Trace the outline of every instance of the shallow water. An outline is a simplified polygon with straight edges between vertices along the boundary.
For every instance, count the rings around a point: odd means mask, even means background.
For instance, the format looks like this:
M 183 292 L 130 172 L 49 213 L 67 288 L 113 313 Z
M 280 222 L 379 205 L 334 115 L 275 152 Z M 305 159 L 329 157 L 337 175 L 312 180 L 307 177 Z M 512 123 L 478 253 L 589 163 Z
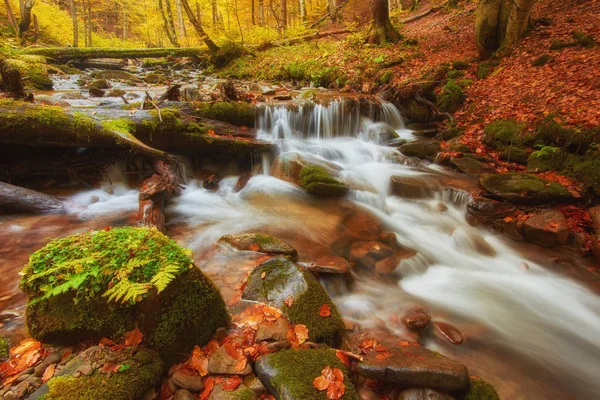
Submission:
M 292 108 L 282 105 L 269 105 L 263 109 L 257 126 L 260 137 L 278 142 L 283 156 L 292 156 L 334 169 L 342 181 L 354 188 L 344 200 L 321 199 L 308 195 L 296 185 L 266 174 L 255 175 L 240 192 L 235 192 L 237 176 L 224 178 L 215 192 L 203 189 L 193 170 L 187 171 L 186 189 L 170 201 L 167 211 L 168 233 L 178 241 L 192 249 L 199 266 L 214 279 L 228 302 L 234 305 L 240 284 L 261 256 L 251 252 L 237 252 L 214 243 L 224 234 L 259 231 L 279 236 L 298 249 L 301 261 L 309 261 L 323 254 L 333 254 L 332 246 L 345 235 L 339 224 L 349 210 L 356 209 L 373 214 L 385 230 L 395 232 L 400 244 L 419 252 L 416 256 L 401 261 L 394 273 L 384 278 L 368 274 L 356 274 L 353 292 L 338 294 L 334 300 L 345 317 L 365 327 L 375 327 L 403 333 L 395 321 L 400 311 L 414 304 L 428 307 L 435 321 L 448 321 L 463 333 L 466 342 L 456 347 L 430 333 L 422 337 L 424 345 L 466 362 L 472 375 L 481 376 L 495 385 L 504 399 L 519 400 L 574 399 L 591 400 L 600 398 L 600 383 L 596 378 L 600 373 L 600 299 L 590 286 L 552 271 L 552 260 L 558 254 L 529 245 L 520 245 L 486 230 L 469 226 L 464 217 L 468 193 L 461 190 L 475 187 L 475 180 L 439 167 L 404 158 L 392 148 L 382 145 L 384 139 L 372 134 L 373 122 L 358 113 L 348 113 L 341 104 L 334 101 L 326 107 Z M 79 192 L 69 197 L 71 203 L 68 214 L 0 218 L 1 271 L 0 307 L 21 312 L 24 299 L 15 288 L 19 277 L 15 274 L 27 260 L 27 255 L 52 238 L 86 230 L 132 223 L 137 209 L 137 189 L 128 187 L 122 170 L 116 167 L 101 188 Z M 440 192 L 432 199 L 409 200 L 390 195 L 390 177 L 400 175 L 428 180 L 441 179 L 460 189 Z M 414 139 L 395 110 L 386 105 L 379 117 L 405 138 Z M 15 335 L 21 334 L 19 317 L 4 322 Z M 575 265 L 586 266 L 586 261 L 574 259 Z

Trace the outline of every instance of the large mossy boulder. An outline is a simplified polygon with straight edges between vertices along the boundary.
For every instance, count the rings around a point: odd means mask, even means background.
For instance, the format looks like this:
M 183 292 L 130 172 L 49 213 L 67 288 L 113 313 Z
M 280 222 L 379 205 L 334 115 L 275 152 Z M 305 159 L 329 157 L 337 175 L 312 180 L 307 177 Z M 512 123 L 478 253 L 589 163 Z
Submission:
M 314 380 L 322 374 L 322 370 L 326 367 L 337 368 L 343 371 L 345 390 L 342 400 L 358 400 L 359 397 L 349 376 L 349 371 L 336 355 L 336 350 L 328 348 L 286 350 L 260 357 L 255 364 L 256 374 L 270 393 L 274 394 L 278 400 L 327 400 L 327 392 L 317 390 L 313 384 Z
M 344 196 L 348 191 L 348 187 L 343 183 L 334 178 L 326 168 L 314 165 L 303 167 L 300 173 L 300 184 L 308 193 L 316 195 L 335 196 Z
M 544 180 L 534 175 L 517 173 L 505 173 L 485 176 L 480 179 L 480 185 L 494 196 L 517 204 L 542 204 L 550 202 L 564 202 L 574 199 L 567 189 L 558 183 Z
M 529 137 L 524 135 L 525 125 L 512 120 L 498 119 L 487 125 L 484 129 L 484 134 L 481 141 L 488 146 L 493 147 L 500 148 L 507 145 L 513 145 L 515 146 L 524 144 L 525 142 L 529 142 Z
M 36 68 L 38 67 L 28 69 L 25 74 L 25 85 L 29 88 L 40 90 L 53 90 L 53 82 L 49 75 L 47 70 L 43 68 Z
M 32 395 L 29 399 L 36 400 L 40 399 L 48 400 L 140 400 L 151 390 L 157 387 L 160 382 L 164 368 L 164 364 L 157 353 L 145 350 L 134 351 L 130 348 L 114 351 L 107 346 L 99 346 L 90 348 L 68 362 L 63 369 Z M 97 367 L 101 362 L 108 363 L 114 364 L 116 370 L 108 373 Z
M 560 170 L 566 158 L 566 153 L 557 147 L 545 146 L 539 150 L 532 152 L 527 161 L 527 171 L 533 173 L 544 172 L 554 170 Z
M 88 232 L 54 240 L 33 254 L 22 272 L 21 288 L 29 297 L 26 313 L 26 324 L 31 336 L 43 342 L 53 344 L 72 344 L 82 340 L 98 340 L 103 337 L 117 339 L 136 326 L 144 333 L 144 343 L 167 357 L 188 353 L 195 346 L 207 343 L 217 328 L 228 326 L 230 320 L 218 288 L 194 265 L 189 252 L 155 229 L 125 227 L 93 232 Z
M 247 234 L 229 235 L 225 235 L 220 238 L 218 242 L 227 244 L 239 250 L 253 251 L 271 254 L 278 254 L 288 256 L 295 261 L 298 255 L 297 250 L 286 242 L 276 237 L 260 233 L 245 233 Z
M 227 122 L 239 126 L 254 127 L 255 115 L 254 105 L 246 102 L 196 102 L 194 105 L 196 113 L 199 117 L 220 121 Z
M 308 329 L 309 336 L 312 341 L 326 343 L 333 346 L 339 344 L 345 327 L 339 311 L 315 277 L 308 271 L 303 271 L 294 263 L 284 256 L 277 256 L 266 261 L 255 268 L 249 277 L 242 295 L 243 299 L 265 303 L 278 308 L 286 315 L 292 324 L 304 324 Z M 330 315 L 326 316 L 319 315 L 324 304 L 330 309 Z M 289 307 L 289 297 L 293 298 L 293 304 Z

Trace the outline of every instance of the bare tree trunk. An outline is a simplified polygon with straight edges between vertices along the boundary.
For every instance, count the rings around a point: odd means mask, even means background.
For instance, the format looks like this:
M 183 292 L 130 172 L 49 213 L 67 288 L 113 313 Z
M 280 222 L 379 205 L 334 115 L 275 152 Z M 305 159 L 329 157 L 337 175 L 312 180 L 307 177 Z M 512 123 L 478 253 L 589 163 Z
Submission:
M 168 20 L 167 14 L 164 7 L 163 2 L 163 0 L 158 0 L 158 7 L 160 11 L 163 22 L 163 26 L 167 37 L 173 46 L 178 47 L 179 47 L 179 44 L 176 36 L 174 30 L 171 30 L 171 27 Z
M 337 1 L 335 0 L 327 0 L 329 14 L 333 22 L 337 21 Z M 374 0 L 376 1 L 378 0 Z
M 260 26 L 264 26 L 265 22 L 264 3 L 264 0 L 259 0 L 259 24 Z M 7 1 L 9 0 L 5 0 Z
M 24 38 L 23 36 L 26 31 L 29 30 L 32 20 L 32 16 L 31 11 L 34 5 L 34 0 L 24 0 L 21 4 L 21 18 L 19 22 L 18 29 L 18 36 L 21 40 L 24 45 Z
M 241 37 L 241 42 L 243 46 L 244 41 L 244 37 L 243 32 L 240 21 L 239 16 L 238 4 L 238 0 L 234 0 L 234 7 L 235 5 L 234 15 L 235 15 L 238 27 Z
M 202 26 L 202 19 L 200 6 L 198 2 L 196 2 L 196 9 L 197 19 L 200 26 Z
M 299 0 L 300 21 L 301 23 L 305 23 L 306 21 L 307 14 L 306 13 L 306 7 L 305 0 Z
M 87 17 L 87 11 L 86 0 L 82 0 L 82 10 L 83 14 L 84 40 L 84 46 L 87 47 L 89 46 L 88 40 L 88 36 L 87 32 L 88 28 Z
M 280 25 L 279 27 L 282 34 L 285 29 L 287 24 L 287 0 L 280 0 L 280 5 L 281 11 L 280 9 L 281 14 L 280 21 Z
M 212 0 L 212 11 L 213 23 L 213 27 L 215 27 L 217 26 L 218 18 L 217 13 L 218 15 L 217 4 L 216 0 Z
M 72 18 L 73 30 L 73 45 L 74 47 L 78 47 L 78 26 L 77 17 L 76 4 L 75 0 L 70 0 L 71 14 Z
M 13 27 L 14 31 L 17 36 L 19 31 L 18 24 L 15 17 L 10 3 L 9 0 L 4 0 L 10 22 Z
M 389 42 L 394 43 L 398 42 L 400 38 L 398 31 L 393 26 L 389 18 L 388 0 L 373 0 L 373 21 L 370 30 L 370 35 L 368 39 L 368 43 L 381 45 Z
M 165 5 L 166 12 L 168 24 L 171 31 L 175 40 L 178 41 L 177 35 L 174 22 L 173 15 L 171 7 L 170 0 L 163 0 Z
M 252 25 L 256 25 L 255 14 L 255 2 L 254 0 L 250 0 L 251 2 L 251 19 Z
M 178 20 L 180 36 L 182 38 L 187 36 L 187 33 L 185 27 L 183 16 L 183 12 L 180 0 L 176 0 L 176 8 Z
M 194 27 L 197 33 L 200 38 L 207 46 L 211 52 L 218 52 L 220 49 L 210 38 L 202 28 L 195 16 L 187 0 L 181 0 L 181 2 L 189 19 L 191 23 Z
M 92 13 L 91 6 L 91 0 L 87 0 L 88 21 L 88 44 L 91 48 L 93 45 L 92 35 L 93 29 Z

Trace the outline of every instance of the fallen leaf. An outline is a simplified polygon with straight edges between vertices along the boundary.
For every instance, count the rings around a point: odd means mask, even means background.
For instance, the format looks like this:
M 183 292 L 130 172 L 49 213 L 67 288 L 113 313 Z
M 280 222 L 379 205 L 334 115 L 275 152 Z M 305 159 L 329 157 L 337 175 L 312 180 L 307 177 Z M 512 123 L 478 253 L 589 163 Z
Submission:
M 110 363 L 105 363 L 100 370 L 100 372 L 108 374 L 114 373 L 118 372 L 118 371 L 121 366 L 120 364 Z
M 190 360 L 190 365 L 203 377 L 208 374 L 208 358 L 204 354 L 199 346 L 195 346 L 192 353 Z
M 202 393 L 200 395 L 200 400 L 207 400 L 210 395 L 214 387 L 214 378 L 210 376 L 204 379 L 204 389 Z
M 336 350 L 336 357 L 342 361 L 346 366 L 350 367 L 350 360 L 346 353 L 343 352 L 339 350 Z
M 294 298 L 290 295 L 284 300 L 284 304 L 289 308 L 291 308 L 294 303 Z
M 327 304 L 323 304 L 320 309 L 319 315 L 322 317 L 328 317 L 331 315 L 331 311 L 329 305 Z
M 46 382 L 53 377 L 55 372 L 56 364 L 52 364 L 47 367 L 42 376 L 42 383 L 44 383 Z
M 296 324 L 298 325 L 294 325 L 294 332 L 298 340 L 299 344 L 300 344 L 304 343 L 309 336 L 308 329 L 304 324 Z
M 141 343 L 143 339 L 143 333 L 136 327 L 134 330 L 130 331 L 125 334 L 125 346 L 130 347 L 134 346 Z
M 238 360 L 235 365 L 235 371 L 240 372 L 244 370 L 247 364 L 247 359 L 248 358 L 244 357 L 239 359 Z
M 261 279 L 265 279 L 266 275 L 266 272 L 262 272 L 261 275 Z
M 249 246 L 249 250 L 252 251 L 256 252 L 260 250 L 260 246 L 258 244 L 254 243 L 253 243 Z
M 222 389 L 226 391 L 230 391 L 234 390 L 242 383 L 242 379 L 239 376 L 235 375 L 236 376 L 228 377 L 223 379 L 222 388 Z
M 410 345 L 411 344 L 407 341 L 403 341 L 399 342 L 399 345 L 402 347 L 409 347 Z
M 102 338 L 99 342 L 99 346 L 113 346 L 116 344 L 113 340 L 106 338 Z

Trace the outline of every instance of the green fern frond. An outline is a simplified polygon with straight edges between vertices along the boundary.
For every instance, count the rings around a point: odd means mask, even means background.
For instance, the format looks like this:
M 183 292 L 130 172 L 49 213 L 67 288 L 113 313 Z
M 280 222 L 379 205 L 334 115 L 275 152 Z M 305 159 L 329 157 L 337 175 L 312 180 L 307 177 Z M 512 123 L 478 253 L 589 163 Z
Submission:
M 152 279 L 151 282 L 157 289 L 159 293 L 163 291 L 173 279 L 175 279 L 176 275 L 180 268 L 177 264 L 168 264 L 159 271 L 156 274 Z
M 151 286 L 146 283 L 135 283 L 131 282 L 126 278 L 119 280 L 119 282 L 109 289 L 103 294 L 103 297 L 109 297 L 108 302 L 114 301 L 124 303 L 131 301 L 135 302 L 138 296 L 146 294 Z

